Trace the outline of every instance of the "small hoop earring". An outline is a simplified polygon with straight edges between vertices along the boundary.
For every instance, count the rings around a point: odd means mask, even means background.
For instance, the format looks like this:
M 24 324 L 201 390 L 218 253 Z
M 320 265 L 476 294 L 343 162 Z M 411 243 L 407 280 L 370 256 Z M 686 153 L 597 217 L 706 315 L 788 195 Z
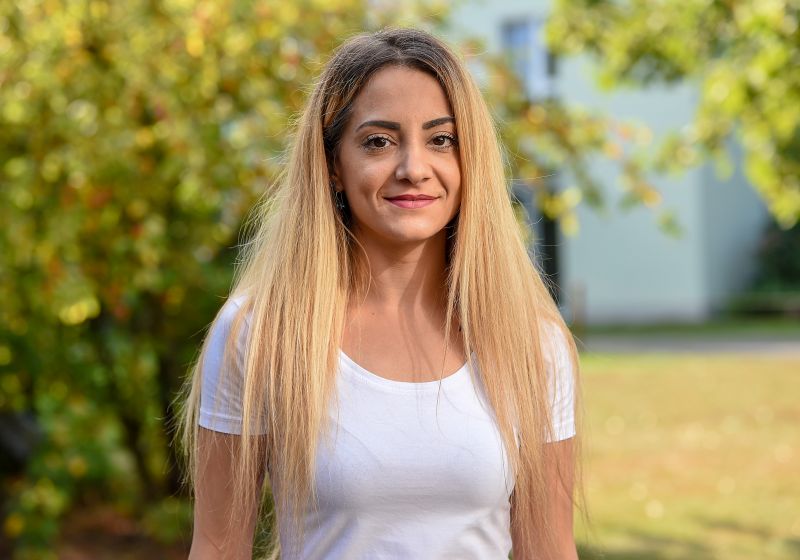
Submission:
M 335 205 L 337 209 L 341 212 L 345 211 L 346 205 L 346 200 L 343 191 L 335 191 Z

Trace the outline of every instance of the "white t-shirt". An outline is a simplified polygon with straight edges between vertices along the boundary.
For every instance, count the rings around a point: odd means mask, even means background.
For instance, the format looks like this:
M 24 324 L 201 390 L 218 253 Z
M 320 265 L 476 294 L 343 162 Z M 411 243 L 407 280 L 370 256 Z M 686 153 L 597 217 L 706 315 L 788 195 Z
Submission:
M 283 558 L 360 560 L 364 559 L 507 559 L 511 549 L 510 526 L 510 498 L 514 481 L 498 429 L 484 394 L 474 354 L 460 369 L 440 381 L 417 383 L 388 380 L 364 369 L 340 350 L 337 396 L 328 413 L 327 435 L 318 446 L 315 487 L 319 511 L 309 510 L 305 516 L 306 537 L 301 556 L 290 556 L 292 536 L 282 522 L 281 542 Z M 210 334 L 211 339 L 204 365 L 199 424 L 205 428 L 233 434 L 241 433 L 241 379 L 218 387 L 222 350 L 240 300 L 231 300 L 225 305 Z M 554 442 L 574 436 L 573 383 L 566 352 L 554 361 L 559 382 L 553 396 Z M 246 339 L 246 328 L 241 330 L 240 340 Z M 244 351 L 240 344 L 239 369 Z M 280 496 L 280 488 L 273 486 L 273 492 Z

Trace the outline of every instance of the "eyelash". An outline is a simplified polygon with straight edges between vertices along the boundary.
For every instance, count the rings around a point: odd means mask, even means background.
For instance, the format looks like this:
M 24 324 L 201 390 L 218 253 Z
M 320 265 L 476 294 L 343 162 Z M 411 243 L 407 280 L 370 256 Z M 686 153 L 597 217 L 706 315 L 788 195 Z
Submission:
M 380 151 L 385 149 L 389 146 L 384 146 L 378 147 L 370 144 L 375 140 L 380 139 L 391 142 L 389 138 L 383 135 L 370 135 L 364 142 L 362 146 L 365 150 L 373 152 Z M 444 146 L 434 146 L 434 148 L 440 151 L 445 151 L 458 146 L 458 140 L 454 135 L 447 133 L 440 133 L 433 137 L 433 139 L 444 138 L 448 139 L 450 141 L 450 145 Z
M 450 145 L 446 146 L 436 146 L 436 148 L 442 150 L 446 150 L 450 148 L 454 148 L 458 146 L 458 142 L 457 138 L 453 135 L 448 133 L 442 133 L 435 136 L 434 139 L 441 138 L 445 138 L 450 141 Z

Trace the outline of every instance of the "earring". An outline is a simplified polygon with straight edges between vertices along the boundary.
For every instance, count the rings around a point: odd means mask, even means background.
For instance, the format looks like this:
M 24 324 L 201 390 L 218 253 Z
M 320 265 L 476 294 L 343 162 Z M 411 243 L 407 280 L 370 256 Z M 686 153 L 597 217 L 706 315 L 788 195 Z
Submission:
M 335 205 L 337 209 L 341 212 L 345 211 L 346 206 L 346 202 L 343 191 L 335 191 Z

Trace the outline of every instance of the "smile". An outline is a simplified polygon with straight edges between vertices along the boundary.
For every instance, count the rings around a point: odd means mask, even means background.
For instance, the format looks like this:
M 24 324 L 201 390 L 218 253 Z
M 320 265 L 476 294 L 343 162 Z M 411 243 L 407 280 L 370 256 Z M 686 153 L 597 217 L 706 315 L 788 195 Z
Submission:
M 386 198 L 387 201 L 399 207 L 409 209 L 421 208 L 434 203 L 438 199 L 426 197 L 422 198 L 398 197 L 399 198 Z

